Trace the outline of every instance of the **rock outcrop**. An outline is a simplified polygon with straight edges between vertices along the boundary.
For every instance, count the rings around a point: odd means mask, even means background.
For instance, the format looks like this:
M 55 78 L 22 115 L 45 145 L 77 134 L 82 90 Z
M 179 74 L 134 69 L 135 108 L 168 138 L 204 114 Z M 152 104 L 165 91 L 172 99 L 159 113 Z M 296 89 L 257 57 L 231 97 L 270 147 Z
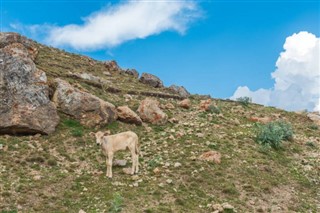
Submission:
M 93 95 L 86 92 L 81 91 L 73 87 L 67 82 L 60 79 L 56 79 L 56 90 L 53 96 L 53 100 L 56 104 L 59 110 L 60 110 L 64 113 L 74 117 L 75 119 L 79 120 L 81 124 L 91 127 L 103 124 L 107 124 L 117 119 L 116 109 L 114 105 L 103 100 Z
M 163 87 L 163 83 L 157 76 L 147 73 L 142 73 L 141 77 L 140 77 L 139 81 L 143 83 L 151 86 L 155 88 L 161 88 Z
M 190 93 L 182 86 L 171 85 L 168 89 L 173 92 L 177 94 L 183 98 L 186 98 L 190 96 Z
M 200 110 L 209 111 L 209 108 L 212 102 L 212 100 L 210 99 L 206 99 L 208 100 L 202 100 L 200 101 L 200 105 L 199 106 Z
M 112 61 L 105 61 L 104 64 L 106 69 L 110 71 L 119 71 L 121 70 L 116 61 L 114 60 L 110 60 Z
M 310 112 L 312 113 L 308 113 L 307 116 L 309 119 L 313 121 L 316 125 L 320 126 L 320 113 L 314 112 Z
M 147 98 L 141 102 L 139 108 L 138 107 L 138 112 L 140 116 L 143 121 L 148 122 L 154 124 L 165 124 L 167 121 L 168 117 L 159 107 L 159 102 L 156 100 L 148 98 Z
M 55 131 L 55 128 L 59 122 L 59 117 L 57 113 L 55 105 L 49 100 L 49 89 L 47 82 L 46 74 L 42 71 L 38 69 L 33 61 L 36 56 L 37 50 L 32 41 L 14 33 L 0 33 L 0 101 L 0 133 L 5 134 L 49 134 Z
M 118 106 L 117 109 L 118 119 L 123 122 L 128 123 L 132 123 L 138 125 L 142 125 L 142 121 L 140 117 L 133 111 L 127 106 Z
M 124 73 L 132 76 L 135 78 L 138 78 L 139 77 L 139 73 L 134 69 L 127 69 L 123 71 Z

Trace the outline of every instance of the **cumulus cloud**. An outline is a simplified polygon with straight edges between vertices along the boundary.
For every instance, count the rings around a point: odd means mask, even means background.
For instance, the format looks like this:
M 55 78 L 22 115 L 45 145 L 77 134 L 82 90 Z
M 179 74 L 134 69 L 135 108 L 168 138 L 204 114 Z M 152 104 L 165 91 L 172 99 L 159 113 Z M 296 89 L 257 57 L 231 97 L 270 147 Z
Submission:
M 288 37 L 286 39 L 284 46 L 284 51 L 280 53 L 276 65 L 277 69 L 271 74 L 272 78 L 275 80 L 274 87 L 270 89 L 260 89 L 256 91 L 252 91 L 247 87 L 238 87 L 231 99 L 235 99 L 239 97 L 246 96 L 251 97 L 253 102 L 265 105 L 274 106 L 292 111 L 306 109 L 312 111 L 320 111 L 320 64 L 320 38 L 318 38 L 313 34 L 303 31 Z
M 107 7 L 84 18 L 84 23 L 80 25 L 72 24 L 64 26 L 56 26 L 51 28 L 46 38 L 46 43 L 56 46 L 67 46 L 79 50 L 94 50 L 112 47 L 119 45 L 124 42 L 135 39 L 140 39 L 166 31 L 175 31 L 181 34 L 185 32 L 191 22 L 200 16 L 200 11 L 195 2 L 186 0 L 176 1 L 166 1 L 159 0 L 155 1 L 128 1 Z

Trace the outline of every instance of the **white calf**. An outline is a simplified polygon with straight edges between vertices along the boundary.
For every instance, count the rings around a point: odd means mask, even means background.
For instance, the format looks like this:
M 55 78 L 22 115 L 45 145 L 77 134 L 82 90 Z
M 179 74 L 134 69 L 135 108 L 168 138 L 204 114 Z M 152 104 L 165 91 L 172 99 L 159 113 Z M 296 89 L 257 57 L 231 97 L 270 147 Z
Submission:
M 100 145 L 103 153 L 106 157 L 106 161 L 107 169 L 106 176 L 110 178 L 112 178 L 112 166 L 113 156 L 116 151 L 129 149 L 131 151 L 132 159 L 132 169 L 131 174 L 138 173 L 139 169 L 138 167 L 139 165 L 138 159 L 139 157 L 139 150 L 138 137 L 135 132 L 129 131 L 120 133 L 113 135 L 109 135 L 109 132 L 104 132 L 98 131 L 100 132 L 95 133 L 96 141 L 97 145 Z

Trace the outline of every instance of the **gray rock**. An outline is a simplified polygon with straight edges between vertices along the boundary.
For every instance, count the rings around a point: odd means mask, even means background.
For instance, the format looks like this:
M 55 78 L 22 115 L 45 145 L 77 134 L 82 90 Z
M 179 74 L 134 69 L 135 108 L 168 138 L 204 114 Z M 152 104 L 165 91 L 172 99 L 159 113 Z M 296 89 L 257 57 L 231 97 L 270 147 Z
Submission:
M 139 77 L 139 73 L 134 69 L 127 69 L 123 71 L 124 73 L 132 76 L 135 78 L 138 78 Z
M 21 43 L 9 43 L 12 42 L 22 41 L 20 35 L 13 33 L 12 34 L 0 33 L 0 43 L 2 48 L 0 50 L 0 85 L 0 134 L 34 134 L 38 133 L 43 134 L 49 134 L 55 131 L 55 128 L 59 122 L 59 117 L 57 113 L 55 105 L 49 100 L 49 89 L 47 82 L 46 74 L 37 68 L 33 61 L 35 49 L 32 53 L 27 45 L 27 48 Z
M 158 77 L 148 73 L 142 73 L 141 77 L 140 77 L 139 81 L 143 83 L 151 86 L 157 88 L 161 88 L 163 87 L 163 83 Z
M 190 96 L 190 93 L 182 86 L 171 85 L 169 88 L 169 90 L 175 93 L 184 98 L 186 98 Z
M 91 127 L 96 126 L 102 124 L 106 124 L 111 122 L 117 119 L 117 114 L 115 106 L 112 104 L 102 100 L 94 95 L 81 91 L 73 87 L 67 82 L 61 79 L 56 79 L 57 87 L 55 92 L 53 96 L 53 100 L 61 111 L 67 114 L 72 116 L 78 120 L 79 120 L 81 124 Z

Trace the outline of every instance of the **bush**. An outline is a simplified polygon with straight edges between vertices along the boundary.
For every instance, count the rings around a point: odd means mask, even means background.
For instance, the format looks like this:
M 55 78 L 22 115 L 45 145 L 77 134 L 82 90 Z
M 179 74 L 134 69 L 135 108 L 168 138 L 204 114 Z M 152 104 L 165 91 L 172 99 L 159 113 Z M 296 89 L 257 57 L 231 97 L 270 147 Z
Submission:
M 221 112 L 220 108 L 212 104 L 210 106 L 209 104 L 208 111 L 208 112 L 218 114 L 222 113 Z
M 248 106 L 252 101 L 253 100 L 249 97 L 245 97 L 247 96 L 243 97 L 240 97 L 235 100 L 238 101 L 241 105 L 246 106 Z
M 109 210 L 109 212 L 115 213 L 120 212 L 122 211 L 123 205 L 123 200 L 124 200 L 122 196 L 120 195 L 122 194 L 116 193 L 115 193 L 113 197 L 113 200 L 111 202 L 111 206 Z
M 283 140 L 291 140 L 293 136 L 293 130 L 291 124 L 283 121 L 275 121 L 277 122 L 273 122 L 263 125 L 258 125 L 257 133 L 256 138 L 256 142 L 262 145 L 267 147 L 271 147 L 277 149 L 279 149 Z

